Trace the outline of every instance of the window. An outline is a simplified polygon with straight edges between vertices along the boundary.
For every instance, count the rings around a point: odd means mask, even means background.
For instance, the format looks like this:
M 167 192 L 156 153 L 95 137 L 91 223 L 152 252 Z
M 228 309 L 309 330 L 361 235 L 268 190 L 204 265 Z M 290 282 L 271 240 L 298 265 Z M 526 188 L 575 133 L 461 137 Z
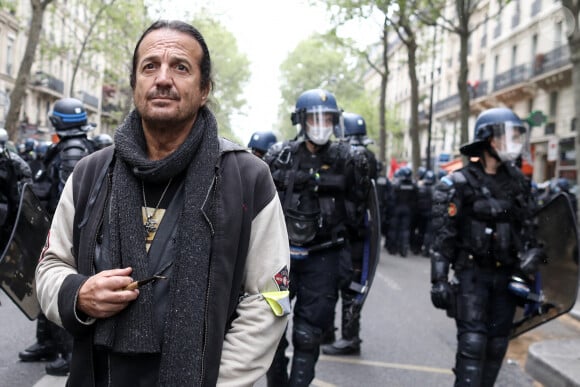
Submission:
M 531 58 L 533 61 L 536 56 L 538 48 L 538 36 L 539 35 L 535 34 L 532 36 L 531 49 Z
M 515 45 L 513 47 L 512 45 L 511 63 L 511 68 L 513 68 L 517 65 L 517 61 L 518 47 L 519 46 Z
M 560 47 L 562 44 L 562 22 L 560 21 L 556 23 L 554 31 L 554 35 L 553 39 L 554 43 L 554 47 Z
M 520 20 L 520 2 L 519 0 L 515 0 L 514 3 L 514 12 L 512 16 L 512 28 L 514 28 L 519 24 Z
M 558 95 L 558 91 L 554 91 L 550 93 L 549 106 L 549 115 L 554 118 L 557 114 Z
M 15 37 L 11 35 L 9 35 L 7 40 L 6 53 L 6 69 L 5 67 L 6 73 L 10 76 L 12 76 L 14 60 L 14 55 Z

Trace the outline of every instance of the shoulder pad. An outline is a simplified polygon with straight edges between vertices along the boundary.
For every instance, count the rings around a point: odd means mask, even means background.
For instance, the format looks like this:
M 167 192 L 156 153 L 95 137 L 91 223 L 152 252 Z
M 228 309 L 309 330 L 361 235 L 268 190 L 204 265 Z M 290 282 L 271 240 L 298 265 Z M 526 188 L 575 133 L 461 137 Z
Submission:
M 455 171 L 450 175 L 446 176 L 441 179 L 442 182 L 446 179 L 452 182 L 448 185 L 461 184 L 463 184 L 467 182 L 467 180 L 463 173 L 459 171 Z

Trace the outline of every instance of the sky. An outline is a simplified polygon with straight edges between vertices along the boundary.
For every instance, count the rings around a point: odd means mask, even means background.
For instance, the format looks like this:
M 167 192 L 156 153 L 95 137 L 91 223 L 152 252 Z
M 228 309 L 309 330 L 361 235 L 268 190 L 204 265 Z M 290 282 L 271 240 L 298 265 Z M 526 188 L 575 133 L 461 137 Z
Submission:
M 202 6 L 210 10 L 236 37 L 240 51 L 245 52 L 250 60 L 251 77 L 244 94 L 247 104 L 246 114 L 236 117 L 232 124 L 236 133 L 246 145 L 254 131 L 275 130 L 277 119 L 277 110 L 281 100 L 279 89 L 279 66 L 285 60 L 288 53 L 294 49 L 299 42 L 315 32 L 322 32 L 328 29 L 328 18 L 322 10 L 309 6 L 306 0 L 209 0 L 203 1 L 193 0 L 163 0 L 164 9 L 159 17 L 164 18 L 187 20 L 186 10 L 193 14 Z

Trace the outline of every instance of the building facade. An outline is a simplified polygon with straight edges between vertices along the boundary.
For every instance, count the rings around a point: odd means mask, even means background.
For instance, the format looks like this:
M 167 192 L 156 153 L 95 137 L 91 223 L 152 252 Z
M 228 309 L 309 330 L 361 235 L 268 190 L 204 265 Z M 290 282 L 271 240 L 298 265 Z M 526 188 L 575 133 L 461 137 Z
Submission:
M 469 137 L 472 138 L 475 119 L 480 112 L 491 107 L 507 107 L 514 110 L 524 120 L 533 112 L 544 115 L 546 120 L 531 128 L 531 153 L 528 158 L 528 171 L 538 184 L 557 176 L 568 178 L 573 185 L 576 181 L 576 163 L 575 138 L 576 134 L 575 111 L 572 81 L 572 67 L 567 39 L 570 16 L 558 0 L 513 0 L 499 12 L 498 0 L 483 0 L 470 21 L 477 27 L 472 34 L 468 46 L 468 80 L 470 95 Z M 457 86 L 459 71 L 459 36 L 441 28 L 428 27 L 420 35 L 425 59 L 418 66 L 421 102 L 420 111 L 421 154 L 424 161 L 429 153 L 434 167 L 459 156 L 460 138 L 460 101 Z M 392 48 L 387 99 L 387 106 L 394 109 L 400 120 L 408 122 L 410 115 L 410 85 L 405 61 L 406 47 L 393 44 Z M 427 152 L 429 100 L 432 93 L 433 99 L 431 134 L 431 149 Z M 401 158 L 410 157 L 410 139 L 405 139 L 407 154 L 400 154 Z M 434 45 L 428 44 L 435 35 Z M 453 16 L 453 9 L 449 9 L 449 16 Z
M 52 131 L 48 116 L 55 101 L 66 96 L 82 100 L 90 121 L 100 127 L 102 105 L 101 100 L 105 60 L 102 54 L 95 54 L 77 64 L 77 59 L 85 36 L 88 32 L 90 15 L 79 0 L 68 0 L 55 2 L 48 6 L 44 15 L 43 30 L 37 49 L 19 119 L 19 129 L 17 142 L 29 137 L 44 140 L 50 139 Z M 29 23 L 31 16 L 31 6 L 28 0 L 5 1 L 0 13 L 0 127 L 4 125 L 10 101 L 9 97 L 15 83 L 19 66 L 25 51 Z

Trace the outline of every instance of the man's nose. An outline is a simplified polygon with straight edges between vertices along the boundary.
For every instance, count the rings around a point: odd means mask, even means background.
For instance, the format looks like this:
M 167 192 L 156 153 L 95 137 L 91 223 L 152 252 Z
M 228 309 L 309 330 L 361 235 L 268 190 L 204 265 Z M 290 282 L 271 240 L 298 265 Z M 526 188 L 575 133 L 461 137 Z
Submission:
M 170 67 L 166 65 L 161 65 L 157 74 L 157 78 L 156 79 L 157 83 L 166 83 L 171 82 L 171 71 Z

